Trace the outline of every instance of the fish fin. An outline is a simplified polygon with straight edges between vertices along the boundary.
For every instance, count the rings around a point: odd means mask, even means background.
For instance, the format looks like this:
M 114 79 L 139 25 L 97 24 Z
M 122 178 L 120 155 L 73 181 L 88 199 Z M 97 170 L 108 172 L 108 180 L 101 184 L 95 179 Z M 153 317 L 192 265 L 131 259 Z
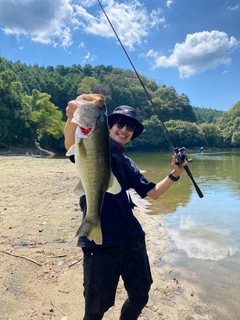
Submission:
M 82 138 L 81 140 L 80 138 L 80 140 L 77 146 L 79 153 L 81 157 L 86 157 L 87 154 L 85 145 Z
M 73 192 L 73 196 L 77 198 L 79 198 L 85 194 L 84 188 L 83 187 L 82 182 L 80 179 L 79 181 Z
M 120 193 L 122 188 L 114 174 L 111 171 L 110 179 L 108 187 L 109 188 L 105 191 L 113 194 L 117 194 Z
M 68 151 L 67 150 L 66 156 L 76 155 L 75 154 L 75 145 L 76 144 L 72 145 Z
M 83 220 L 79 228 L 76 233 L 76 236 L 86 236 L 89 240 L 93 240 L 96 244 L 102 244 L 102 232 L 99 218 L 95 220 L 92 219 L 86 216 Z

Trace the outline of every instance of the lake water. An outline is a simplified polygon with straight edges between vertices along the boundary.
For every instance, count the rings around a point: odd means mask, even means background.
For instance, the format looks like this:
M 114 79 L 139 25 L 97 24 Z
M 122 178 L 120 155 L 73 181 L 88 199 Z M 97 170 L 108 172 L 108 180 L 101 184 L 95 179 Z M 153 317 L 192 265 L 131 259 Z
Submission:
M 188 158 L 193 158 L 192 162 L 188 165 L 194 179 L 204 195 L 203 199 L 199 198 L 192 183 L 187 174 L 183 173 L 180 180 L 166 193 L 156 201 L 151 201 L 152 214 L 164 214 L 165 227 L 168 231 L 167 239 L 170 244 L 169 249 L 162 254 L 162 258 L 159 262 L 159 267 L 167 263 L 179 271 L 180 277 L 197 286 L 200 294 L 201 300 L 209 305 L 217 308 L 220 312 L 218 316 L 212 318 L 217 320 L 240 319 L 240 151 L 233 152 L 197 153 L 188 154 Z M 171 170 L 171 153 L 127 153 L 131 157 L 150 180 L 157 182 L 166 176 Z

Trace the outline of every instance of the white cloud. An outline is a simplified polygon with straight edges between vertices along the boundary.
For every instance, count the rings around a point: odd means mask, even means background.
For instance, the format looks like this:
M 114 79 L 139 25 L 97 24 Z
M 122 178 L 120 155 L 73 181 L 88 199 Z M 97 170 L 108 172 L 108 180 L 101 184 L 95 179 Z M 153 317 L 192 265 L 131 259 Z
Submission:
M 229 73 L 231 71 L 229 70 L 225 70 L 221 73 L 224 74 Z
M 71 0 L 60 0 L 56 1 L 52 0 L 0 0 L 0 26 L 6 35 L 16 35 L 20 40 L 22 35 L 30 38 L 34 41 L 55 46 L 62 46 L 66 48 L 72 44 L 73 31 L 77 29 L 83 34 L 85 33 L 103 37 L 114 38 L 115 36 L 106 18 L 95 0 L 85 0 L 81 1 Z M 102 4 L 122 42 L 132 50 L 137 45 L 141 45 L 152 29 L 156 28 L 160 25 L 166 25 L 161 8 L 148 12 L 145 5 L 136 0 L 128 0 L 124 2 L 117 2 L 114 0 L 102 0 Z
M 169 9 L 174 1 L 172 0 L 167 0 L 166 4 Z
M 85 48 L 85 46 L 84 42 L 82 42 L 79 44 L 79 48 Z
M 233 256 L 239 251 L 239 247 L 231 241 L 229 234 L 225 231 L 212 227 L 200 225 L 195 222 L 188 217 L 181 217 L 180 223 L 178 229 L 170 229 L 169 234 L 177 246 L 178 250 L 183 250 L 187 253 L 188 257 L 197 259 L 218 261 L 224 259 L 228 256 Z
M 96 0 L 81 0 L 81 5 L 85 7 L 90 7 L 94 5 L 95 3 L 96 5 Z M 78 2 L 80 1 L 76 2 L 76 3 L 80 3 Z
M 149 13 L 144 5 L 135 0 L 125 3 L 118 3 L 112 0 L 106 2 L 104 9 L 122 43 L 127 46 L 132 50 L 135 45 L 140 45 L 143 41 L 144 37 L 148 35 L 151 29 L 156 28 L 160 25 L 165 25 L 165 18 L 161 15 L 162 11 L 160 8 Z M 87 33 L 99 36 L 116 38 L 116 37 L 107 20 L 104 14 L 101 12 L 96 16 L 92 15 L 84 8 L 80 4 L 75 6 L 76 11 L 75 15 L 81 17 L 81 23 Z
M 169 57 L 160 55 L 156 51 L 150 50 L 146 56 L 153 59 L 153 69 L 160 67 L 165 68 L 173 67 L 179 69 L 180 78 L 188 78 L 198 73 L 215 68 L 220 65 L 229 65 L 231 62 L 231 54 L 240 44 L 234 37 L 228 37 L 226 33 L 215 30 L 211 31 L 212 32 L 205 31 L 187 35 L 185 42 L 181 43 L 176 43 L 175 47 L 172 53 Z
M 86 52 L 88 53 L 84 56 L 84 58 L 82 62 L 84 64 L 91 62 L 93 62 L 95 60 L 96 56 L 96 55 L 90 53 L 90 52 Z
M 68 0 L 59 0 L 57 6 L 55 1 L 49 0 L 17 0 L 13 1 L 5 0 L 0 0 L 0 25 L 2 26 L 2 30 L 8 35 L 15 35 L 19 37 L 22 35 L 30 37 L 34 41 L 40 42 L 44 44 L 52 44 L 56 47 L 57 43 L 65 47 L 69 46 L 71 43 L 71 34 L 70 30 L 67 26 L 69 19 L 72 14 L 72 8 Z
M 78 47 L 78 48 L 83 49 L 83 51 L 87 52 L 86 53 L 82 61 L 82 64 L 86 64 L 87 63 L 93 62 L 97 56 L 93 54 L 92 54 L 88 51 L 84 42 L 81 42 Z
M 240 6 L 238 5 L 237 5 L 233 7 L 227 7 L 228 10 L 235 11 L 240 9 Z

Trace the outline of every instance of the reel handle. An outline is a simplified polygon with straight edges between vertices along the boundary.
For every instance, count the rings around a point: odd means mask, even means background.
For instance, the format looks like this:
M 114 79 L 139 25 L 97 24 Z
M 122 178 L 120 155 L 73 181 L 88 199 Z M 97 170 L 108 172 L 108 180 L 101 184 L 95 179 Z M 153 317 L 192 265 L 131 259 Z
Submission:
M 183 148 L 175 148 L 175 156 L 177 160 L 177 164 L 181 164 L 183 163 L 185 159 L 189 162 L 191 162 L 191 159 L 188 160 L 186 155 L 185 152 L 185 147 L 181 147 Z M 205 197 L 204 196 L 194 179 L 190 171 L 190 170 L 187 165 L 183 167 L 184 168 L 191 180 L 199 197 L 201 198 Z

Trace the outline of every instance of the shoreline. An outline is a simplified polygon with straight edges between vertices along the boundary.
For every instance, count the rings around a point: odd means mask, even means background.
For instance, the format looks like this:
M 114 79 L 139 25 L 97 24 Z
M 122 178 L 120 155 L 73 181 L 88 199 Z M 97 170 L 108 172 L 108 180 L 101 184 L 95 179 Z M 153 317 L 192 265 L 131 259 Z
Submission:
M 67 159 L 56 159 L 49 157 L 17 156 L 0 156 L 0 166 L 5 169 L 1 172 L 3 189 L 0 204 L 0 222 L 2 234 L 0 245 L 1 252 L 0 259 L 0 274 L 3 285 L 0 284 L 0 290 L 4 298 L 0 300 L 0 314 L 2 319 L 23 320 L 37 319 L 42 320 L 65 317 L 72 320 L 79 320 L 83 316 L 84 302 L 82 291 L 82 252 L 76 245 L 75 233 L 81 219 L 80 212 L 75 210 L 78 206 L 78 200 L 72 197 L 71 193 L 78 181 L 74 165 Z M 147 200 L 138 198 L 137 194 L 130 192 L 136 205 L 134 213 L 145 231 L 147 248 L 153 279 L 149 300 L 140 317 L 143 320 L 152 320 L 169 319 L 173 320 L 190 319 L 215 319 L 205 312 L 210 310 L 200 301 L 198 288 L 182 279 L 180 269 L 171 267 L 166 261 L 161 261 L 161 255 L 169 246 L 166 239 L 167 231 L 164 227 L 162 215 L 154 216 L 148 214 L 151 209 L 151 205 Z M 126 298 L 126 293 L 121 279 L 117 291 L 115 305 L 105 314 L 104 319 L 109 320 L 118 320 L 121 307 Z M 201 311 L 200 315 L 195 312 L 196 308 Z
M 24 147 L 11 147 L 7 148 L 0 148 L 0 157 L 13 157 L 24 156 L 29 157 L 27 156 L 38 157 L 51 157 L 59 155 L 65 155 L 65 151 L 62 152 L 57 154 L 49 150 L 46 150 L 39 147 L 28 147 L 30 148 Z M 197 149 L 187 149 L 187 152 L 194 153 L 196 152 L 201 153 L 221 152 L 234 151 L 240 151 L 240 148 L 227 148 L 229 149 L 212 148 L 204 149 L 203 152 L 199 152 L 199 149 L 195 148 Z M 171 151 L 167 150 L 161 149 L 163 150 L 159 150 L 153 151 L 155 150 L 145 151 L 140 151 L 145 153 L 152 152 L 169 152 Z M 130 149 L 125 152 L 128 153 L 134 153 L 138 151 L 136 150 L 132 150 Z
M 2 149 L 0 149 L 0 157 L 13 157 L 24 156 L 29 157 L 27 156 L 38 157 L 50 157 L 55 155 L 55 153 L 50 151 L 51 150 L 46 150 L 39 147 L 40 148 L 35 147 L 25 148 L 15 147 L 11 147 L 7 149 L 6 148 Z

